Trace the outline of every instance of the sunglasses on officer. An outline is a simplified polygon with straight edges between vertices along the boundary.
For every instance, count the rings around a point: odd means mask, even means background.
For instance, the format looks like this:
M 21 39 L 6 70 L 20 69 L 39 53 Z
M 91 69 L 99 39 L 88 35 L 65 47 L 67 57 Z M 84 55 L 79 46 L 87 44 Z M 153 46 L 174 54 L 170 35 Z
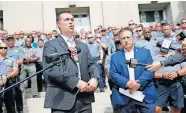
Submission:
M 186 24 L 186 22 L 181 22 L 182 24 Z
M 8 47 L 0 47 L 0 49 L 8 49 Z
M 127 25 L 132 26 L 130 25 L 135 25 L 135 23 L 130 23 Z

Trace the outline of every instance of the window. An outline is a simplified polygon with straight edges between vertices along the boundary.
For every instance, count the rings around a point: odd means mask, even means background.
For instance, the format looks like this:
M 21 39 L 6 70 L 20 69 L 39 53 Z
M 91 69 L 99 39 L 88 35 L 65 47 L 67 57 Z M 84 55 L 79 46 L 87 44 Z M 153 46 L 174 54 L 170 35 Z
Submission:
M 140 21 L 141 23 L 150 22 L 159 22 L 163 20 L 163 10 L 159 10 L 155 11 L 140 11 L 139 13 L 140 17 Z

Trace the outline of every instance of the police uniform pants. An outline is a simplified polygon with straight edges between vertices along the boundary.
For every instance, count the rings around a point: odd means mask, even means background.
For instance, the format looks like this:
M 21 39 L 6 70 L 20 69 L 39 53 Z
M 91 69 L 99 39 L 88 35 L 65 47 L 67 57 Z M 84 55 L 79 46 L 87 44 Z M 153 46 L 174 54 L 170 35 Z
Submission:
M 43 81 L 42 83 L 42 77 L 43 73 L 39 73 L 37 76 L 37 82 L 38 92 L 42 92 L 42 85 Z M 43 69 L 42 63 L 37 62 L 36 65 L 36 70 L 37 72 Z
M 13 88 L 4 93 L 4 98 L 0 98 L 0 113 L 3 113 L 2 107 L 3 103 L 4 102 L 7 112 L 8 113 L 16 113 L 15 110 L 15 106 L 14 102 L 15 96 L 15 89 Z M 6 88 L 12 85 L 14 83 L 7 83 L 5 88 Z
M 15 100 L 17 111 L 23 111 L 23 101 L 22 92 L 20 88 L 20 85 L 19 85 L 15 87 Z M 18 74 L 17 79 L 18 83 L 20 81 L 20 77 Z

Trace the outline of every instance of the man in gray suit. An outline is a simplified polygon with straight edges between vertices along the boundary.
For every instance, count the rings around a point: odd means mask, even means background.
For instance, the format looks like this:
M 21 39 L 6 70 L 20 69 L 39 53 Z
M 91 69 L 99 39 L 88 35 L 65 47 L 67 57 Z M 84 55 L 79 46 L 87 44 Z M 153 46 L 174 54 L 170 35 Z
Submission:
M 64 62 L 51 68 L 44 72 L 48 77 L 47 81 L 48 83 L 46 91 L 45 102 L 44 107 L 47 108 L 51 108 L 51 113 L 92 113 L 92 110 L 91 103 L 94 102 L 94 92 L 97 87 L 98 83 L 97 78 L 99 74 L 98 70 L 93 62 L 93 60 L 86 44 L 83 43 L 78 41 L 73 38 L 74 26 L 74 19 L 72 15 L 69 11 L 63 11 L 57 15 L 57 20 L 56 18 L 57 25 L 60 31 L 59 35 L 56 39 L 46 42 L 44 47 L 43 56 L 43 61 L 44 67 L 51 65 L 46 63 L 46 56 L 56 53 L 61 54 L 65 53 L 69 51 L 69 49 L 77 47 L 81 49 L 81 51 L 76 58 L 66 58 Z

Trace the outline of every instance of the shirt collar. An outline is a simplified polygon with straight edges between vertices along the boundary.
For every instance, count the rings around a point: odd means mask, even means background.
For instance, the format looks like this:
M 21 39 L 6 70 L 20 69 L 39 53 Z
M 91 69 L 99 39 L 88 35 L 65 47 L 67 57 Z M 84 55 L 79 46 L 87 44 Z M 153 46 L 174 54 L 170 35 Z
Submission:
M 134 38 L 137 40 L 144 40 L 144 35 L 143 34 L 140 38 L 137 36 Z
M 70 38 L 65 36 L 61 34 L 60 34 L 63 38 L 65 41 L 66 42 L 69 40 L 73 40 L 74 42 L 74 38 L 72 37 Z
M 32 48 L 32 46 L 28 47 L 25 45 L 25 48 L 30 49 Z
M 123 50 L 127 53 L 131 53 L 134 52 L 134 45 L 131 50 L 129 52 L 125 49 Z
M 15 49 L 15 45 L 14 47 L 8 47 L 8 50 L 12 50 Z
M 5 60 L 8 59 L 7 55 L 6 57 L 1 60 Z
M 174 37 L 174 33 L 172 31 L 169 37 L 168 37 L 164 35 L 166 38 L 173 38 Z

